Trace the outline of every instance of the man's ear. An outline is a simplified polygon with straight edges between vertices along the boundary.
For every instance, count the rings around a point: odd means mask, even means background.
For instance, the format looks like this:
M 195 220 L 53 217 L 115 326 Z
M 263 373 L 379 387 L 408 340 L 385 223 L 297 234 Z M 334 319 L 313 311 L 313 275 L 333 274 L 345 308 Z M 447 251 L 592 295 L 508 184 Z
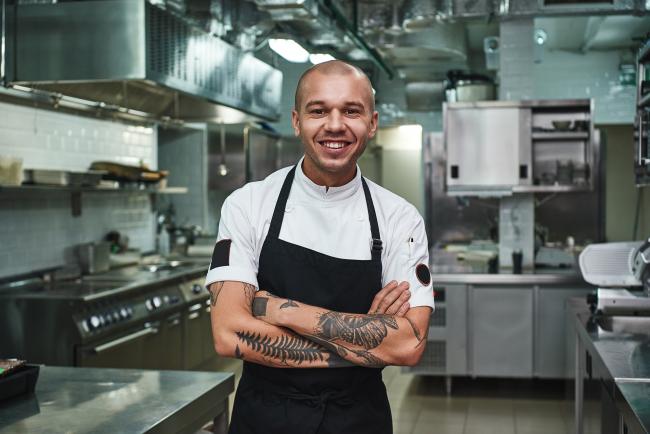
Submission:
M 294 108 L 292 111 L 292 126 L 294 130 L 294 134 L 297 138 L 300 134 L 300 128 L 299 117 L 297 112 Z
M 375 136 L 377 128 L 378 128 L 378 112 L 374 111 L 372 114 L 369 133 L 368 136 L 369 140 Z

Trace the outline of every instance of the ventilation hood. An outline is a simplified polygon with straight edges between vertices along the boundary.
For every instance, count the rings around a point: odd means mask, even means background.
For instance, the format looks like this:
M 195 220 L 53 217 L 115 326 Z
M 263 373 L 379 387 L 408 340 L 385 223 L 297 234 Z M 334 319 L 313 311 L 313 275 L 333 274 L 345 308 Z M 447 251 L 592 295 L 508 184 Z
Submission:
M 213 121 L 231 123 L 250 120 L 250 116 L 270 120 L 278 120 L 282 82 L 282 73 L 248 53 L 243 52 L 214 36 L 192 26 L 179 17 L 144 0 L 98 0 L 93 1 L 21 5 L 15 6 L 16 34 L 13 70 L 8 72 L 9 81 L 14 84 L 96 102 L 104 106 L 121 107 L 144 113 L 156 119 L 175 119 L 187 121 Z

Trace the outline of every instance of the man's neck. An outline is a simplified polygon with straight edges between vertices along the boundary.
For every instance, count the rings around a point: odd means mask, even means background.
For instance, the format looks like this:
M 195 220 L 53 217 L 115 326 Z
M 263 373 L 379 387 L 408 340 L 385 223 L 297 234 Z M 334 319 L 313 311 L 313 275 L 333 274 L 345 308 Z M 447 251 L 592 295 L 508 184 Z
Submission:
M 303 161 L 302 166 L 302 170 L 306 177 L 311 180 L 314 184 L 322 186 L 328 191 L 330 187 L 340 187 L 352 181 L 356 175 L 356 164 L 352 170 L 351 170 L 341 174 L 330 174 L 326 172 L 318 171 L 314 165 L 309 162 L 307 156 Z

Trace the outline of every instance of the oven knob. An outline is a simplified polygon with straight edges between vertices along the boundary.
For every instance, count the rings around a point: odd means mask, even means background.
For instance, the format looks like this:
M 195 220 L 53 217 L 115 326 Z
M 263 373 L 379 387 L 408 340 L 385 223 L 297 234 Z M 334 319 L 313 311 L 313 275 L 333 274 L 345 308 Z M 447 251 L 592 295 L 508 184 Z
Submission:
M 81 325 L 83 329 L 85 332 L 89 332 L 90 331 L 90 327 L 89 320 L 87 319 L 85 319 L 81 321 Z
M 91 329 L 96 329 L 96 328 L 100 327 L 101 323 L 100 319 L 98 316 L 94 315 L 90 317 L 88 321 Z
M 114 310 L 112 314 L 113 316 L 114 321 L 116 322 L 120 321 L 121 317 L 119 312 L 116 310 Z
M 154 308 L 156 309 L 162 306 L 162 301 L 160 297 L 158 296 L 156 296 L 152 298 Z
M 127 319 L 129 316 L 128 312 L 126 308 L 122 307 L 119 313 L 122 319 Z
M 111 314 L 110 313 L 106 313 L 104 316 L 104 320 L 106 324 L 112 324 L 113 320 L 113 318 Z
M 203 289 L 202 285 L 198 284 L 193 284 L 192 287 L 192 293 L 196 294 L 200 294 L 203 290 Z
M 128 318 L 131 318 L 133 315 L 133 308 L 131 307 L 127 307 Z
M 145 302 L 145 305 L 148 311 L 150 311 L 154 309 L 153 303 L 152 303 L 151 299 L 147 299 Z
M 175 304 L 179 302 L 180 302 L 180 297 L 175 295 L 170 297 L 170 304 Z

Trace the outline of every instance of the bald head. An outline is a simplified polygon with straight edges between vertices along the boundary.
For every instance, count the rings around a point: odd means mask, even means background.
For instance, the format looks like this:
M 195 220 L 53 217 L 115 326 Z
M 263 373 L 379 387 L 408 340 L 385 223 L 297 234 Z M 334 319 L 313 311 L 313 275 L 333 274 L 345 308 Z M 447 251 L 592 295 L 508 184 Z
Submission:
M 369 105 L 371 112 L 374 111 L 375 102 L 371 82 L 365 73 L 359 68 L 339 60 L 332 60 L 315 65 L 304 72 L 300 78 L 297 85 L 295 94 L 294 109 L 299 112 L 303 98 L 306 89 L 309 85 L 310 79 L 320 74 L 328 76 L 332 75 L 349 76 L 356 77 L 367 89 L 367 96 L 369 99 Z

